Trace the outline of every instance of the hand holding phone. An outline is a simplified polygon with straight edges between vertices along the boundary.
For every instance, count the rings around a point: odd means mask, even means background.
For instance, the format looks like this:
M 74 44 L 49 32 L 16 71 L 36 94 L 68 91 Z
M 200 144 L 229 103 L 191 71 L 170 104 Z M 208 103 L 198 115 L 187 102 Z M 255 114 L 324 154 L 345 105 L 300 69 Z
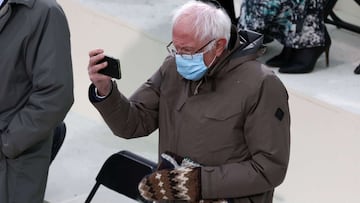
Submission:
M 119 59 L 113 58 L 114 57 L 105 56 L 102 60 L 97 63 L 102 63 L 106 61 L 107 62 L 107 66 L 99 71 L 99 73 L 112 77 L 112 78 L 121 79 L 121 72 L 120 63 Z

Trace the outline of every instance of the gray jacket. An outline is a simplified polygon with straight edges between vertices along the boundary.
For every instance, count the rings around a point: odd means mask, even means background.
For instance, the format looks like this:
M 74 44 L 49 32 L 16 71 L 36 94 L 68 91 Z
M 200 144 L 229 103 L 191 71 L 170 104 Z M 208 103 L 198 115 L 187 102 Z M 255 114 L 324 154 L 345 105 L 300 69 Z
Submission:
M 73 103 L 73 81 L 70 45 L 70 35 L 67 22 L 63 12 L 55 0 L 8 0 L 7 4 L 0 10 L 0 70 L 1 74 L 0 87 L 0 203 L 15 202 L 42 202 L 46 184 L 53 131 L 54 127 L 63 120 Z
M 229 50 L 224 53 L 214 67 L 210 69 L 205 77 L 200 81 L 195 82 L 186 80 L 177 73 L 174 57 L 167 57 L 160 69 L 128 99 L 119 92 L 114 83 L 112 93 L 105 99 L 97 102 L 90 93 L 91 100 L 115 135 L 125 138 L 132 138 L 146 136 L 159 128 L 159 153 L 170 151 L 184 157 L 188 157 L 201 164 L 201 193 L 203 199 L 226 199 L 230 202 L 247 203 L 272 203 L 274 188 L 283 182 L 286 173 L 289 159 L 290 145 L 290 118 L 288 104 L 288 94 L 282 83 L 272 71 L 255 60 L 258 55 L 262 40 L 258 33 L 242 32 L 243 37 L 248 40 L 244 46 L 240 44 L 237 33 L 233 31 L 230 43 Z

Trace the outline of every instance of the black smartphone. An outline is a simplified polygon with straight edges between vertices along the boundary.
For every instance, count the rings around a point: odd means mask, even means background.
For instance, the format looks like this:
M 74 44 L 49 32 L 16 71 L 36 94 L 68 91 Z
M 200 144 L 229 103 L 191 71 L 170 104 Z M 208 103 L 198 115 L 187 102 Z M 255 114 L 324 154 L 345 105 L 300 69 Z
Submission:
M 112 78 L 121 79 L 121 72 L 120 63 L 119 59 L 114 58 L 112 57 L 106 56 L 98 63 L 102 63 L 106 61 L 109 64 L 103 69 L 99 70 L 99 73 L 112 77 Z

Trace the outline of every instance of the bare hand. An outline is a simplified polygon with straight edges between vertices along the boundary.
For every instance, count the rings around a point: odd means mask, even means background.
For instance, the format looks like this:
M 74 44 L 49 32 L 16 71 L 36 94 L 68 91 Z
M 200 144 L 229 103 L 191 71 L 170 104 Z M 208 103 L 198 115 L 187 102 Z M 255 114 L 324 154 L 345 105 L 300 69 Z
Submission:
M 95 86 L 97 89 L 98 94 L 101 96 L 105 96 L 109 94 L 111 90 L 111 77 L 98 73 L 98 71 L 104 68 L 108 65 L 107 62 L 105 62 L 98 64 L 98 62 L 104 58 L 104 50 L 100 49 L 94 49 L 96 50 L 91 50 L 89 53 L 89 58 L 88 71 L 89 77 L 91 81 Z

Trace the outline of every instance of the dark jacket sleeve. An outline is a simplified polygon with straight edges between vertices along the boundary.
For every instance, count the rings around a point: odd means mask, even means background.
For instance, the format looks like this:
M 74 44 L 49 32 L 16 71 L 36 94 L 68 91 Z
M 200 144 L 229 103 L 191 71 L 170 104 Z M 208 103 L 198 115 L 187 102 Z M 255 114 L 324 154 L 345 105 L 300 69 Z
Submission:
M 61 8 L 57 5 L 51 5 L 42 15 L 40 19 L 36 18 L 33 20 L 34 33 L 29 33 L 29 40 L 25 46 L 26 52 L 26 68 L 29 76 L 32 82 L 32 87 L 28 89 L 31 92 L 25 105 L 13 117 L 5 130 L 1 135 L 2 143 L 2 150 L 5 156 L 11 158 L 15 158 L 23 152 L 35 144 L 51 135 L 56 125 L 62 121 L 74 102 L 73 91 L 73 80 L 70 41 L 70 34 L 66 18 Z M 40 10 L 34 10 L 35 13 Z
M 229 198 L 244 197 L 267 192 L 272 190 L 283 181 L 286 173 L 289 159 L 290 147 L 290 118 L 288 104 L 288 95 L 285 88 L 277 77 L 273 75 L 269 75 L 262 81 L 261 86 L 256 97 L 245 122 L 244 133 L 250 156 L 249 160 L 237 163 L 226 164 L 220 166 L 202 167 L 202 192 L 203 198 L 212 198 L 225 197 Z
M 159 104 L 159 100 L 160 96 L 159 91 L 161 80 L 161 74 L 159 69 L 151 78 L 137 89 L 129 99 L 120 92 L 115 82 L 113 82 L 113 88 L 107 98 L 99 101 L 94 98 L 93 90 L 94 88 L 92 84 L 90 87 L 89 94 L 89 98 L 93 105 L 100 113 L 107 124 L 115 135 L 125 138 L 132 138 L 146 136 L 152 133 L 158 128 Z

